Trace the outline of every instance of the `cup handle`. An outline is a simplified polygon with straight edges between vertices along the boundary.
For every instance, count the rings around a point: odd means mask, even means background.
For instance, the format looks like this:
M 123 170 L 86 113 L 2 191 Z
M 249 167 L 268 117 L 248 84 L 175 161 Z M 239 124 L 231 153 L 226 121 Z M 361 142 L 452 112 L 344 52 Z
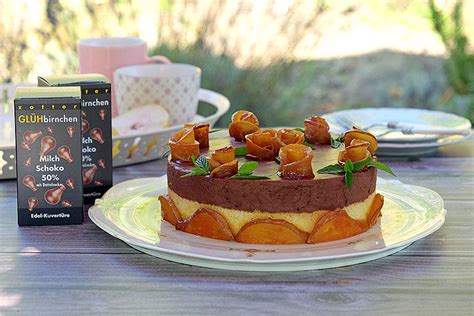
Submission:
M 145 63 L 158 63 L 169 64 L 172 62 L 167 57 L 159 55 L 155 56 L 147 57 L 146 56 Z

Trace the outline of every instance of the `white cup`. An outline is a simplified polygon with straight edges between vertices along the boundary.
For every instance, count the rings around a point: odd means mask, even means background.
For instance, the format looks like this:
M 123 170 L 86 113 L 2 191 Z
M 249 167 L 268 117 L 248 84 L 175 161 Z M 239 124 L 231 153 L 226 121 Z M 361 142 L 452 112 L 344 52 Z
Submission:
M 200 87 L 201 69 L 195 66 L 186 64 L 146 64 L 144 65 L 136 65 L 119 68 L 114 73 L 114 79 L 116 98 L 119 113 L 123 113 L 144 105 L 156 104 L 161 106 L 169 112 L 169 125 L 183 124 L 192 121 L 197 113 L 198 101 L 198 94 Z

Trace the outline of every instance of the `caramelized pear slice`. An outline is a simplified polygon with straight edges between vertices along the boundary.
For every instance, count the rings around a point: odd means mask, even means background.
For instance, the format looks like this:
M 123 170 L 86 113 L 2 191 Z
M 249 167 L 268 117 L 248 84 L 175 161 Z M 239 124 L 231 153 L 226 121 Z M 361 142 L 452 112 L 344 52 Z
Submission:
M 200 151 L 199 144 L 195 139 L 194 131 L 193 128 L 183 128 L 170 138 L 169 144 L 171 155 L 172 160 L 176 162 L 192 162 L 192 156 L 197 157 L 200 155 Z
M 209 146 L 209 123 L 201 124 L 194 124 L 188 123 L 183 126 L 186 128 L 193 128 L 194 132 L 195 140 L 199 142 L 199 147 L 202 148 L 208 148 Z
M 174 135 L 170 138 L 173 141 L 177 143 L 184 144 L 195 144 L 195 136 L 194 129 L 189 127 L 187 127 L 180 130 Z
M 229 125 L 229 135 L 235 139 L 237 141 L 241 142 L 245 142 L 245 136 L 249 134 L 253 133 L 259 130 L 258 126 L 252 123 L 243 121 L 237 121 L 239 122 L 234 122 Z
M 314 177 L 314 174 L 312 170 L 312 166 L 313 150 L 307 146 L 300 144 L 291 144 L 281 148 L 279 156 L 280 160 L 280 166 L 278 172 L 278 174 L 281 178 L 294 180 L 301 179 L 309 179 Z
M 342 165 L 346 160 L 350 160 L 353 162 L 357 162 L 365 160 L 369 158 L 372 154 L 368 151 L 368 147 L 371 145 L 367 142 L 354 139 L 351 143 L 351 145 L 346 147 L 345 151 L 339 151 L 338 162 Z
M 307 241 L 308 234 L 300 230 L 292 224 L 284 220 L 268 219 L 256 219 L 244 225 L 240 230 L 236 236 L 235 240 L 242 243 L 259 244 L 271 244 L 278 245 L 303 244 Z
M 214 152 L 211 156 L 211 159 L 216 161 L 220 164 L 224 164 L 230 162 L 235 159 L 235 155 L 234 148 L 230 146 L 228 146 L 215 150 Z
M 296 144 L 301 143 L 305 141 L 305 138 L 304 133 L 293 129 L 284 128 L 277 130 L 277 138 L 279 139 L 283 146 L 291 144 Z
M 365 141 L 369 143 L 368 149 L 371 154 L 374 155 L 377 149 L 378 145 L 378 143 L 376 137 L 372 134 L 366 131 L 361 130 L 357 129 L 347 131 L 344 135 L 344 143 L 346 147 L 350 146 L 352 141 L 352 140 L 357 139 Z
M 233 235 L 227 223 L 223 217 L 218 213 L 212 210 L 204 208 L 200 208 L 189 218 L 176 224 L 176 229 L 192 234 L 210 238 L 229 241 L 234 240 Z
M 241 110 L 234 112 L 231 118 L 231 122 L 244 121 L 252 123 L 258 126 L 259 126 L 259 121 L 256 115 L 252 112 L 245 110 Z
M 192 162 L 192 157 L 199 157 L 200 153 L 199 144 L 197 141 L 195 144 L 179 144 L 170 142 L 169 144 L 171 155 L 171 159 L 176 162 L 179 162 L 188 163 Z
M 384 199 L 383 195 L 377 193 L 374 198 L 372 203 L 370 207 L 369 213 L 367 217 L 367 223 L 368 227 L 371 227 L 376 224 L 376 223 L 378 219 L 381 215 L 381 211 L 384 204 Z
M 272 160 L 277 156 L 282 144 L 276 136 L 277 134 L 276 130 L 272 129 L 262 129 L 258 131 L 253 133 L 246 136 L 247 153 L 246 158 L 254 160 L 263 161 L 268 161 Z
M 237 141 L 245 141 L 245 136 L 254 132 L 259 129 L 259 121 L 255 114 L 249 111 L 241 110 L 236 112 L 232 115 L 231 122 L 229 125 L 229 135 Z
M 218 161 L 214 160 L 211 158 L 207 158 L 208 162 L 209 162 L 210 168 L 211 171 L 220 166 L 221 165 Z
M 344 210 L 339 211 L 331 211 L 319 219 L 309 237 L 307 242 L 312 244 L 322 242 L 326 242 L 343 239 L 357 235 L 367 230 L 357 221 L 348 216 Z
M 213 178 L 227 178 L 237 174 L 238 170 L 238 162 L 237 160 L 233 160 L 231 161 L 223 164 L 215 168 L 211 171 L 210 176 Z
M 181 216 L 177 208 L 172 200 L 167 196 L 159 196 L 159 200 L 161 204 L 161 210 L 163 218 L 163 219 L 167 221 L 173 225 L 175 225 L 180 221 L 182 220 Z
M 312 116 L 304 120 L 304 133 L 306 141 L 310 143 L 315 145 L 319 145 L 330 144 L 331 136 L 329 132 L 329 126 L 325 119 L 321 117 L 317 116 Z

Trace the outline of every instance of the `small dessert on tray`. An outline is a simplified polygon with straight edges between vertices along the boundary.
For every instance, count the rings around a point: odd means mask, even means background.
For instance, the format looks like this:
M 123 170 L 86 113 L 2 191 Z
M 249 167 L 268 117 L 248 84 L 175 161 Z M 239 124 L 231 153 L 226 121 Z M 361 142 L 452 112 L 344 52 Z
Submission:
M 329 127 L 324 118 L 312 116 L 304 121 L 304 128 L 260 128 L 258 119 L 253 113 L 241 110 L 235 113 L 229 126 L 229 137 L 209 138 L 209 128 L 201 125 L 187 125 L 169 139 L 170 151 L 167 170 L 168 186 L 168 195 L 159 197 L 163 218 L 181 231 L 209 238 L 253 244 L 298 244 L 327 242 L 351 237 L 363 233 L 375 225 L 381 215 L 384 199 L 376 190 L 377 168 L 392 173 L 390 169 L 376 160 L 377 139 L 371 134 L 362 130 L 354 129 L 337 138 L 330 134 Z

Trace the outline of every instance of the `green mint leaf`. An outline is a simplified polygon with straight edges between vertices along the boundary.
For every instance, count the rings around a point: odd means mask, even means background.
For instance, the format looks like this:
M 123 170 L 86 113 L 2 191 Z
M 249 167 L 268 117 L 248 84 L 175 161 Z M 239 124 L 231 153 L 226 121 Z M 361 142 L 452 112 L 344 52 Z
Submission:
M 197 167 L 194 167 L 191 172 L 187 174 L 181 176 L 181 178 L 185 177 L 196 176 L 200 176 L 207 175 L 207 173 L 203 170 Z
M 168 147 L 163 153 L 161 157 L 161 159 L 163 159 L 169 156 L 170 152 L 170 150 Z
M 344 171 L 346 172 L 350 172 L 354 171 L 354 165 L 352 161 L 350 160 L 346 160 L 344 164 Z
M 311 148 L 313 148 L 313 145 L 305 141 L 300 144 L 307 146 Z
M 210 166 L 208 160 L 202 155 L 200 155 L 197 159 L 193 161 L 195 165 L 203 170 L 207 173 L 210 173 Z
M 209 132 L 209 134 L 221 131 L 223 129 L 211 129 Z
M 332 138 L 331 136 L 330 143 L 331 147 L 336 149 L 340 147 L 342 143 L 343 142 L 338 139 L 340 138 Z
M 394 176 L 396 176 L 390 168 L 386 165 L 380 162 L 376 161 L 373 161 L 369 163 L 368 166 L 376 167 L 376 168 L 384 171 Z
M 234 148 L 234 152 L 235 156 L 245 156 L 247 153 L 247 148 L 245 147 L 236 147 L 238 148 Z
M 338 174 L 344 172 L 344 169 L 338 164 L 332 164 L 334 165 L 329 165 L 325 167 L 318 170 L 317 171 L 318 174 Z
M 231 177 L 233 179 L 249 179 L 253 180 L 264 179 L 269 179 L 271 178 L 267 176 L 251 175 L 240 175 L 238 174 Z
M 355 172 L 360 170 L 370 163 L 372 161 L 372 157 L 370 156 L 365 160 L 354 163 L 354 169 L 353 171 Z
M 346 185 L 349 189 L 350 190 L 352 189 L 352 185 L 353 175 L 351 171 L 346 171 L 344 176 L 344 180 Z
M 199 167 L 193 167 L 191 171 L 195 173 L 205 173 L 206 171 Z
M 292 130 L 298 131 L 304 133 L 304 130 L 301 128 L 295 128 Z
M 257 168 L 258 164 L 258 162 L 252 161 L 250 162 L 246 162 L 243 164 L 241 166 L 238 171 L 238 175 L 243 176 L 251 175 L 253 171 Z
M 197 176 L 208 175 L 210 172 L 210 168 L 209 164 L 207 160 L 204 156 L 200 155 L 196 160 L 193 154 L 191 158 L 195 167 L 192 168 L 190 173 L 180 176 L 182 177 Z

